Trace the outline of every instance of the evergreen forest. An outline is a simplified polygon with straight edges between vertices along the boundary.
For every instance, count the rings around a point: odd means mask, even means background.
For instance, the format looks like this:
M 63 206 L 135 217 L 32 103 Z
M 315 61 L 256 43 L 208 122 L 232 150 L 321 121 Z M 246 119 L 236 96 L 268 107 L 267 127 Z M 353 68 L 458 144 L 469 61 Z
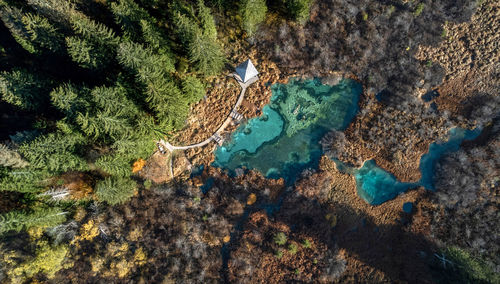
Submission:
M 112 206 L 125 203 L 141 188 L 149 187 L 151 183 L 134 175 L 138 167 L 156 151 L 156 140 L 167 137 L 184 126 L 191 107 L 203 98 L 209 85 L 209 79 L 232 71 L 220 39 L 226 35 L 218 33 L 217 22 L 229 14 L 236 15 L 246 38 L 252 37 L 259 25 L 265 20 L 269 5 L 263 0 L 228 1 L 223 0 L 197 1 L 167 0 L 0 0 L 0 111 L 4 117 L 0 127 L 0 237 L 8 237 L 27 230 L 37 240 L 32 242 L 28 261 L 21 263 L 5 253 L 1 261 L 13 265 L 7 273 L 10 279 L 27 279 L 41 273 L 50 278 L 60 267 L 68 247 L 53 244 L 49 239 L 42 237 L 43 231 L 70 220 L 77 210 L 95 202 Z M 285 18 L 302 22 L 307 18 L 311 0 L 282 0 L 273 2 L 269 7 Z

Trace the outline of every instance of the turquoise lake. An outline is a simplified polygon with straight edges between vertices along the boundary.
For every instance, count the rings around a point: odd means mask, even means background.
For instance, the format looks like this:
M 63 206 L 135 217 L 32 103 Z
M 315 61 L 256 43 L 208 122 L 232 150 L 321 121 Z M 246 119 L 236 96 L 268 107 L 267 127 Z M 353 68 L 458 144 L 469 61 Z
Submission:
M 238 168 L 244 167 L 257 170 L 269 178 L 284 178 L 287 184 L 293 184 L 300 173 L 306 168 L 317 168 L 322 152 L 319 141 L 327 132 L 333 129 L 340 130 L 345 129 L 357 113 L 359 97 L 362 91 L 362 85 L 352 80 L 342 80 L 337 86 L 322 85 L 319 79 L 307 80 L 302 81 L 291 79 L 288 84 L 274 84 L 271 88 L 273 93 L 270 104 L 265 106 L 260 117 L 250 120 L 235 131 L 229 141 L 216 149 L 214 165 L 228 170 L 232 172 Z
M 303 80 L 291 79 L 288 84 L 274 84 L 271 88 L 273 94 L 270 103 L 263 108 L 261 116 L 250 120 L 241 126 L 232 134 L 231 139 L 215 150 L 215 160 L 212 165 L 228 170 L 232 174 L 236 168 L 254 169 L 262 173 L 268 178 L 284 178 L 287 185 L 293 184 L 305 168 L 318 168 L 319 160 L 323 153 L 319 141 L 330 130 L 344 130 L 355 116 L 358 110 L 359 97 L 362 92 L 362 86 L 355 81 L 346 79 L 334 86 L 321 84 L 320 79 Z M 372 160 L 366 161 L 360 169 L 351 167 L 335 159 L 338 169 L 355 176 L 359 196 L 372 205 L 380 204 L 413 187 L 421 186 L 434 191 L 433 179 L 434 169 L 437 162 L 444 154 L 458 150 L 462 141 L 474 139 L 480 134 L 480 130 L 468 130 L 454 128 L 449 131 L 449 140 L 442 143 L 432 143 L 427 154 L 423 155 L 420 162 L 421 180 L 415 183 L 400 182 L 391 174 L 380 168 Z

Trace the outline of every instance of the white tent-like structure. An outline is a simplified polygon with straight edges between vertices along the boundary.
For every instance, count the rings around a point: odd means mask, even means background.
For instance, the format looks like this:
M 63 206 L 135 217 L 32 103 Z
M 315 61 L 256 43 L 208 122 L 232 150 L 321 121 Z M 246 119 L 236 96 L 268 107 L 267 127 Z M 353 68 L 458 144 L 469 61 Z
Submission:
M 245 83 L 252 78 L 258 75 L 259 74 L 258 72 L 253 64 L 250 59 L 249 59 L 244 62 L 238 66 L 236 68 L 236 72 L 239 77 L 240 77 L 242 82 Z

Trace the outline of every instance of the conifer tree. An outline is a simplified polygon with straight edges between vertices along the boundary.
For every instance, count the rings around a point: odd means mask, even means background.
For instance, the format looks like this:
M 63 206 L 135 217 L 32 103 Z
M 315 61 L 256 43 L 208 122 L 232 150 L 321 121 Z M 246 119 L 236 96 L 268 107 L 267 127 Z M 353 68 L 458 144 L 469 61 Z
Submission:
M 111 205 L 121 204 L 129 200 L 133 196 L 136 189 L 136 183 L 132 179 L 123 177 L 109 177 L 97 183 L 96 188 L 96 194 L 98 199 Z
M 138 42 L 143 41 L 149 47 L 161 54 L 166 54 L 170 53 L 167 41 L 158 27 L 155 19 L 148 14 L 148 12 L 132 0 L 121 0 L 116 3 L 111 3 L 111 10 L 115 16 L 115 20 L 121 27 L 124 33 L 124 39 Z
M 265 0 L 245 0 L 240 3 L 240 7 L 239 12 L 242 18 L 243 27 L 247 34 L 251 37 L 254 35 L 257 29 L 258 25 L 264 21 L 267 12 L 267 8 Z
M 136 136 L 118 140 L 112 145 L 113 154 L 102 156 L 95 162 L 96 167 L 105 172 L 113 176 L 118 176 L 127 177 L 132 174 L 131 169 L 132 161 L 139 159 L 137 158 L 147 159 L 156 148 L 155 141 L 158 138 L 149 133 L 145 135 L 136 134 Z
M 120 25 L 122 29 L 124 34 L 124 38 L 129 40 L 140 41 L 140 35 L 141 28 L 139 23 L 143 20 L 150 19 L 150 17 L 146 10 L 145 10 L 132 0 L 118 0 L 120 1 L 111 4 L 111 10 L 115 17 L 115 21 Z
M 145 88 L 146 101 L 159 120 L 167 120 L 172 127 L 179 127 L 183 124 L 188 111 L 188 106 L 186 101 L 182 97 L 182 93 L 167 72 L 175 70 L 172 61 L 166 55 L 154 55 L 151 50 L 146 49 L 139 44 L 128 42 L 123 42 L 118 49 L 118 59 L 121 64 L 137 74 L 137 79 Z
M 74 31 L 81 36 L 86 39 L 92 40 L 97 43 L 104 46 L 108 46 L 112 48 L 117 46 L 119 42 L 119 39 L 112 30 L 103 24 L 94 21 L 86 17 L 76 17 L 72 19 L 72 26 Z
M 200 34 L 197 34 L 189 45 L 189 58 L 191 63 L 193 63 L 197 70 L 206 76 L 210 76 L 218 74 L 223 68 L 225 63 L 225 59 L 223 51 L 219 45 L 215 42 L 207 38 Z
M 5 6 L 0 8 L 0 18 L 4 23 L 11 33 L 14 39 L 26 50 L 31 53 L 36 53 L 36 48 L 30 39 L 30 35 L 24 24 L 22 20 L 23 16 L 22 11 L 15 7 Z
M 187 76 L 182 82 L 182 88 L 184 95 L 184 96 L 189 104 L 197 102 L 205 96 L 205 89 L 202 82 L 197 78 L 193 76 Z
M 27 13 L 22 17 L 22 21 L 29 35 L 29 39 L 32 45 L 36 47 L 38 53 L 41 53 L 43 49 L 45 49 L 56 53 L 64 51 L 64 43 L 63 39 L 61 35 L 52 25 L 47 19 L 38 15 Z
M 133 118 L 138 114 L 139 110 L 137 106 L 127 97 L 126 90 L 123 86 L 117 85 L 119 86 L 107 87 L 102 86 L 92 89 L 90 96 L 96 107 L 105 112 L 112 113 L 116 115 L 124 116 L 129 118 Z
M 75 133 L 68 134 L 56 133 L 51 133 L 46 135 L 38 137 L 30 143 L 22 144 L 18 151 L 30 162 L 31 166 L 37 169 L 45 169 L 53 173 L 64 172 L 70 170 L 86 170 L 88 167 L 87 162 L 80 156 L 75 153 L 86 143 L 85 139 L 81 134 Z
M 165 55 L 170 58 L 174 58 L 170 50 L 169 44 L 156 24 L 150 21 L 146 20 L 141 20 L 140 22 L 142 33 L 143 38 L 145 42 L 150 47 L 161 55 Z
M 104 67 L 109 60 L 108 54 L 102 53 L 99 47 L 93 43 L 89 41 L 76 36 L 66 37 L 66 44 L 69 54 L 74 62 L 78 63 L 80 66 L 91 69 L 99 69 Z
M 82 130 L 86 135 L 95 139 L 104 139 L 108 137 L 115 139 L 122 137 L 128 136 L 132 130 L 128 123 L 126 118 L 121 117 L 109 112 L 101 111 L 97 111 L 97 113 L 90 114 L 90 112 L 86 112 L 85 114 L 78 114 L 76 121 L 80 126 Z
M 109 65 L 115 57 L 116 49 L 120 40 L 111 29 L 102 24 L 89 19 L 86 17 L 73 17 L 71 20 L 73 30 L 79 36 L 67 37 L 66 40 L 66 44 L 68 48 L 68 52 L 74 61 L 87 68 L 96 69 L 102 69 Z
M 20 155 L 20 154 L 13 150 L 9 149 L 6 145 L 0 144 L 0 166 L 15 168 L 23 168 L 29 165 L 29 163 L 23 159 Z
M 215 22 L 210 10 L 208 7 L 206 7 L 203 0 L 198 0 L 197 9 L 198 7 L 198 16 L 200 20 L 204 36 L 213 41 L 217 41 L 217 32 Z
M 216 34 L 215 25 L 208 9 L 204 5 L 201 0 L 198 4 L 198 12 L 202 19 L 198 21 L 202 23 L 202 27 L 200 28 L 194 19 L 177 11 L 173 13 L 173 18 L 176 28 L 177 36 L 184 47 L 189 56 L 189 60 L 194 66 L 196 70 L 207 76 L 215 75 L 221 71 L 225 63 L 225 57 L 222 49 L 216 40 Z
M 0 73 L 0 94 L 3 100 L 11 104 L 18 106 L 23 109 L 32 110 L 43 108 L 48 100 L 47 91 L 51 84 L 49 80 L 44 79 L 39 76 L 22 69 L 15 69 L 9 72 L 4 71 Z
M 146 113 L 142 113 L 136 117 L 135 126 L 135 132 L 136 136 L 154 136 L 155 138 L 159 138 L 163 136 L 164 136 L 165 132 L 156 124 L 153 116 Z
M 65 31 L 71 31 L 71 19 L 82 18 L 87 17 L 82 13 L 75 9 L 74 1 L 62 0 L 27 0 L 28 5 L 34 9 L 38 14 L 44 16 L 53 22 L 58 23 L 61 28 Z
M 3 175 L 0 175 L 0 191 L 10 191 L 28 193 L 34 193 L 38 192 L 42 190 L 46 180 L 49 176 L 48 172 L 30 167 L 26 168 L 18 169 L 12 169 L 8 171 Z
M 286 7 L 291 17 L 296 20 L 300 23 L 303 24 L 308 20 L 310 12 L 310 10 L 313 0 L 286 0 Z
M 167 54 L 156 54 L 149 48 L 145 48 L 142 44 L 127 41 L 120 44 L 118 48 L 118 53 L 117 57 L 120 63 L 125 67 L 135 72 L 136 72 L 142 68 L 152 68 L 157 69 L 162 72 L 174 72 L 175 68 L 173 59 Z
M 85 110 L 78 114 L 76 118 L 77 123 L 85 134 L 96 139 L 106 140 L 108 138 L 117 139 L 121 139 L 128 136 L 133 132 L 133 128 L 131 124 L 133 118 L 138 114 L 138 110 L 134 103 L 127 98 L 124 87 L 96 87 L 90 92 L 89 103 L 93 108 Z
M 26 230 L 30 228 L 37 227 L 49 227 L 57 225 L 65 221 L 67 212 L 64 212 L 58 208 L 54 207 L 50 208 L 36 208 L 33 212 L 29 212 L 19 211 L 10 212 L 0 215 L 0 235 L 9 231 L 19 232 L 22 230 Z
M 46 50 L 54 52 L 58 52 L 62 51 L 63 45 L 62 37 L 47 19 L 39 15 L 28 13 L 22 13 L 21 10 L 14 7 L 4 6 L 6 7 L 0 8 L 0 18 L 9 30 L 16 41 L 26 50 L 31 53 L 39 54 Z
M 112 148 L 118 156 L 130 159 L 128 161 L 136 160 L 139 158 L 146 159 L 149 157 L 156 147 L 155 141 L 159 138 L 153 134 L 155 133 L 149 133 L 145 135 L 137 135 L 136 137 L 119 140 L 115 142 L 112 146 Z
M 200 28 L 197 25 L 192 19 L 185 15 L 184 15 L 179 12 L 176 12 L 173 14 L 173 18 L 176 29 L 175 29 L 179 39 L 184 46 L 188 46 L 190 42 L 192 42 L 197 34 L 201 34 Z
M 63 112 L 69 118 L 74 118 L 78 112 L 90 108 L 89 102 L 85 94 L 89 91 L 85 88 L 81 88 L 77 89 L 77 87 L 71 84 L 63 84 L 51 91 L 50 95 L 51 99 L 53 105 Z
M 95 163 L 96 167 L 111 175 L 115 176 L 119 176 L 126 177 L 131 175 L 130 164 L 131 166 L 130 160 L 126 157 L 118 154 L 116 155 L 109 155 L 101 156 Z

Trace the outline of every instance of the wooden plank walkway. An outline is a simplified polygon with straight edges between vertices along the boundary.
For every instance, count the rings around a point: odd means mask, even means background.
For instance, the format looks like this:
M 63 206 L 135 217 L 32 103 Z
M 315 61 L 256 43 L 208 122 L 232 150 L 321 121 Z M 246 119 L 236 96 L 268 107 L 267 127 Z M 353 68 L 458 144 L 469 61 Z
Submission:
M 250 79 L 245 83 L 241 81 L 236 73 L 233 73 L 232 76 L 240 85 L 241 91 L 237 101 L 233 107 L 230 113 L 223 123 L 215 132 L 212 136 L 205 140 L 199 143 L 194 144 L 185 146 L 173 146 L 168 142 L 162 139 L 158 140 L 158 145 L 161 151 L 163 152 L 161 148 L 169 150 L 171 152 L 175 150 L 185 150 L 193 148 L 202 147 L 208 144 L 212 141 L 214 141 L 220 145 L 222 144 L 223 140 L 220 134 L 231 122 L 234 118 L 233 117 L 233 113 L 238 114 L 237 110 L 243 101 L 244 97 L 247 87 L 258 80 L 258 75 Z

